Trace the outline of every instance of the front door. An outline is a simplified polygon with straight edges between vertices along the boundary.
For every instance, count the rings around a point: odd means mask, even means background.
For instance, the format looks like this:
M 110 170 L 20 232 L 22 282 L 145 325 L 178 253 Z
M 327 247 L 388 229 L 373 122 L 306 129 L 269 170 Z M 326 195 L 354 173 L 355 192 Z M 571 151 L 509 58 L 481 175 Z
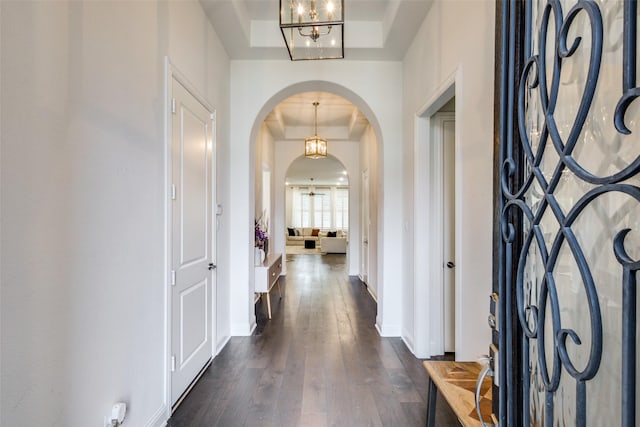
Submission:
M 184 87 L 175 78 L 172 83 L 173 111 L 171 147 L 172 165 L 172 242 L 171 249 L 172 301 L 172 328 L 171 339 L 172 361 L 171 396 L 173 406 L 212 358 L 212 336 L 213 248 L 212 204 L 214 183 L 212 178 L 213 152 L 213 114 L 204 106 Z
M 497 116 L 499 125 L 498 206 L 495 295 L 498 304 L 494 352 L 498 352 L 495 411 L 502 426 L 587 426 L 637 426 L 638 397 L 637 318 L 637 272 L 640 268 L 640 104 L 634 99 L 640 95 L 636 74 L 637 60 L 637 1 L 561 0 L 498 2 L 501 17 L 495 26 L 502 29 L 497 70 L 501 95 Z

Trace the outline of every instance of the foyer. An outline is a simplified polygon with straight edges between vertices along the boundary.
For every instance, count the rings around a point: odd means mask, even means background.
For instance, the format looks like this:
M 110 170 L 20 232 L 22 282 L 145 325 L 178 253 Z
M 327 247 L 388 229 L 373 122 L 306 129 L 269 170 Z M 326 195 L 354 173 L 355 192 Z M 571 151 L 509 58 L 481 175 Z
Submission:
M 346 255 L 331 254 L 327 255 L 287 255 L 288 275 L 281 277 L 282 299 L 272 298 L 273 319 L 268 320 L 264 302 L 256 304 L 257 329 L 253 336 L 232 338 L 167 423 L 169 427 L 208 426 L 425 426 L 428 380 L 420 361 L 412 355 L 400 338 L 382 338 L 375 329 L 376 304 L 363 283 L 356 276 L 347 276 Z M 443 401 L 438 401 L 436 420 L 438 426 L 458 426 L 456 418 Z

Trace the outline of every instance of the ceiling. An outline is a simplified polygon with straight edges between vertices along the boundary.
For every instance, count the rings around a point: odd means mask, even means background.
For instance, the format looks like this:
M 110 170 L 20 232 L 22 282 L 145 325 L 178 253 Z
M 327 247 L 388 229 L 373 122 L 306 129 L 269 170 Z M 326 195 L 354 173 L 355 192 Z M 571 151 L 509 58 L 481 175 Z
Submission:
M 286 174 L 285 181 L 287 185 L 318 186 L 348 186 L 349 180 L 344 165 L 337 159 L 329 155 L 327 158 L 317 159 L 312 159 L 301 157 L 294 161 L 290 166 Z
M 344 35 L 345 59 L 354 60 L 402 60 L 434 0 L 344 0 Z M 279 0 L 200 0 L 204 10 L 222 42 L 231 60 L 244 59 L 289 59 L 283 38 L 279 28 Z
M 319 102 L 317 116 L 317 132 L 318 136 L 327 140 L 329 155 L 334 145 L 350 141 L 359 141 L 369 123 L 366 117 L 354 104 L 342 97 L 326 92 L 304 92 L 288 98 L 275 107 L 273 111 L 267 115 L 264 122 L 275 140 L 282 141 L 290 141 L 299 144 L 301 156 L 304 151 L 304 139 L 315 135 L 314 122 L 315 111 L 313 101 Z M 343 172 L 345 168 L 338 160 L 331 157 L 324 159 L 299 159 L 292 164 L 287 173 L 286 178 L 291 184 L 306 185 L 348 185 L 348 179 L 340 182 L 340 178 L 345 178 Z
M 286 99 L 274 108 L 265 119 L 265 123 L 275 140 L 297 140 L 302 141 L 306 138 L 314 136 L 315 132 L 314 122 L 315 110 L 312 102 L 318 102 L 317 119 L 317 128 L 318 136 L 329 140 L 329 148 L 333 142 L 343 140 L 358 141 L 369 123 L 366 117 L 354 104 L 342 97 L 326 92 L 303 92 Z
M 402 60 L 434 0 L 344 0 L 344 34 L 345 60 L 356 60 L 397 61 Z M 279 0 L 199 0 L 231 60 L 253 60 L 278 59 L 290 61 L 279 26 Z M 299 141 L 302 154 L 304 139 L 314 135 L 314 100 L 319 102 L 317 119 L 318 136 L 328 139 L 328 150 L 342 141 L 359 141 L 368 124 L 367 118 L 357 107 L 344 98 L 325 92 L 308 92 L 295 95 L 283 101 L 266 117 L 265 124 L 275 141 Z M 305 160 L 300 168 L 292 166 L 287 177 L 291 182 L 304 185 L 310 183 L 309 178 L 314 175 L 316 183 L 336 185 L 344 168 L 336 159 L 337 165 L 331 165 L 331 159 Z

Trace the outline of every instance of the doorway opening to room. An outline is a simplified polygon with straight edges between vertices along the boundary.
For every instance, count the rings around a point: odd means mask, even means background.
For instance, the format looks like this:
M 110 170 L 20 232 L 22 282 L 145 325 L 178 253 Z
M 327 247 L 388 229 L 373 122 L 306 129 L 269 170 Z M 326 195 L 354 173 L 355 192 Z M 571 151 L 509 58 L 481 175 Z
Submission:
M 361 202 L 362 198 L 378 200 L 373 194 L 362 195 L 359 177 L 364 167 L 377 174 L 377 137 L 368 119 L 357 105 L 337 94 L 320 91 L 304 91 L 283 99 L 266 115 L 257 135 L 255 166 L 255 217 L 268 218 L 269 250 L 283 255 L 283 275 L 287 274 L 287 256 L 312 254 L 318 256 L 329 254 L 343 256 L 347 264 L 347 275 L 360 276 L 361 240 Z M 316 139 L 326 141 L 326 153 L 307 154 L 307 141 Z M 374 228 L 377 224 L 377 210 L 367 222 Z M 264 192 L 271 192 L 270 203 L 264 203 Z M 263 172 L 266 168 L 271 172 L 266 178 Z M 375 235 L 371 247 L 377 248 Z M 369 263 L 376 267 L 375 259 Z
M 454 75 L 443 89 L 417 113 L 415 176 L 416 195 L 415 200 L 415 235 L 427 237 L 414 243 L 415 302 L 429 301 L 427 311 L 416 305 L 414 310 L 415 336 L 414 347 L 418 356 L 423 358 L 446 355 L 455 358 L 461 329 L 460 310 L 461 285 L 457 279 L 457 264 L 456 259 L 460 240 L 459 225 L 459 183 L 456 177 L 456 99 Z
M 379 181 L 378 133 L 362 110 L 351 101 L 335 93 L 320 91 L 301 91 L 282 99 L 265 115 L 256 133 L 254 186 L 255 190 L 256 246 L 264 247 L 259 237 L 263 228 L 268 236 L 268 248 L 261 264 L 256 257 L 255 269 L 263 268 L 274 257 L 281 257 L 281 283 L 298 283 L 294 276 L 303 281 L 301 286 L 323 278 L 323 269 L 330 269 L 333 275 L 340 274 L 346 280 L 357 280 L 361 285 L 361 242 L 362 200 L 370 201 L 371 208 L 365 222 L 370 229 L 368 263 L 366 290 L 376 299 L 378 234 L 377 185 Z M 364 195 L 359 176 L 366 169 L 371 177 L 372 184 Z M 309 141 L 317 143 L 326 141 L 325 151 L 320 150 L 313 155 L 307 152 Z M 256 301 L 263 299 L 256 284 Z M 276 316 L 278 302 L 271 310 L 271 315 Z
M 332 156 L 321 159 L 311 159 L 301 156 L 290 165 L 285 178 L 285 208 L 286 240 L 285 251 L 286 255 L 338 254 L 347 255 L 349 232 L 349 181 L 347 169 L 339 160 Z
M 431 148 L 433 155 L 433 200 L 434 204 L 433 229 L 442 231 L 431 236 L 435 252 L 434 256 L 439 260 L 438 267 L 435 277 L 440 289 L 440 296 L 442 311 L 440 333 L 442 337 L 442 350 L 446 353 L 455 353 L 455 316 L 456 306 L 455 302 L 456 286 L 455 274 L 456 212 L 455 196 L 456 192 L 455 170 L 455 101 L 453 98 L 431 118 L 432 137 Z
M 452 98 L 434 114 L 430 118 L 429 159 L 429 187 L 430 191 L 429 222 L 430 231 L 428 241 L 432 252 L 430 258 L 433 301 L 437 307 L 434 320 L 435 325 L 432 351 L 434 355 L 448 354 L 455 357 L 456 343 L 456 212 L 455 105 L 455 98 Z

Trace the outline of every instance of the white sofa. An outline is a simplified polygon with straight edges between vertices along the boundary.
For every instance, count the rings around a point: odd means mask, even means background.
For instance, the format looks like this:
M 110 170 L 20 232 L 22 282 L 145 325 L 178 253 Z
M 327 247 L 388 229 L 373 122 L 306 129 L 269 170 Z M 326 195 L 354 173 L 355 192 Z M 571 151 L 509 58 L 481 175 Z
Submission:
M 322 253 L 347 253 L 347 237 L 325 237 L 320 237 L 320 245 Z
M 303 246 L 305 240 L 312 240 L 316 241 L 316 245 L 319 245 L 320 237 L 326 236 L 326 232 L 319 232 L 317 236 L 312 236 L 312 230 L 314 229 L 309 227 L 305 228 L 293 228 L 296 232 L 296 236 L 291 236 L 288 230 L 290 230 L 288 226 L 286 236 L 286 245 L 295 246 Z
M 338 230 L 336 236 L 338 237 L 327 237 L 327 231 L 319 231 L 318 236 L 313 236 L 312 234 L 313 228 L 308 227 L 302 228 L 297 228 L 287 227 L 287 231 L 285 234 L 286 240 L 286 245 L 293 246 L 303 246 L 306 239 L 316 241 L 316 247 L 327 253 L 346 253 L 347 243 L 347 233 L 343 231 Z M 293 229 L 296 235 L 291 236 L 288 229 Z

